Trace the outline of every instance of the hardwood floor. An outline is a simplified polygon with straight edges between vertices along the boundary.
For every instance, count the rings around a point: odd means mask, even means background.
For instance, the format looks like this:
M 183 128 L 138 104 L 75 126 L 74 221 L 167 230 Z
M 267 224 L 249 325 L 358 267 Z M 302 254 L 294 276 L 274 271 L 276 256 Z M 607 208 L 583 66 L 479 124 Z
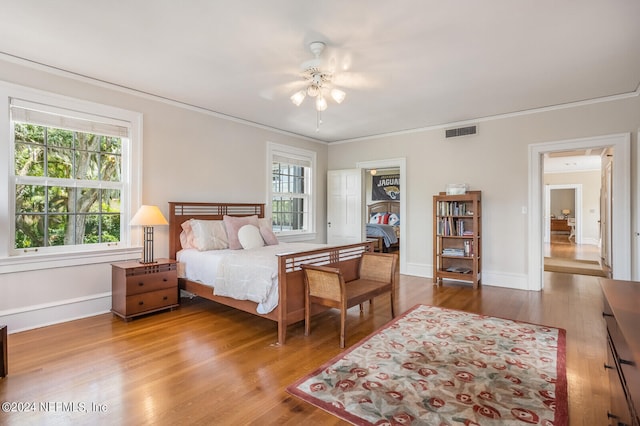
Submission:
M 0 402 L 36 404 L 24 406 L 31 412 L 0 412 L 0 425 L 44 424 L 114 424 L 133 425 L 158 424 L 177 425 L 248 424 L 321 425 L 344 424 L 336 418 L 287 394 L 284 387 L 339 353 L 338 336 L 339 315 L 336 309 L 313 317 L 311 336 L 304 337 L 302 324 L 290 326 L 286 346 L 276 346 L 276 327 L 274 323 L 201 299 L 183 299 L 179 309 L 137 319 L 127 323 L 108 314 L 9 335 L 9 375 L 0 381 Z M 603 365 L 606 359 L 606 341 L 600 288 L 596 277 L 545 273 L 545 290 L 539 293 L 485 286 L 475 291 L 467 284 L 448 284 L 435 288 L 428 278 L 401 276 L 398 294 L 398 312 L 403 312 L 418 303 L 423 303 L 559 327 L 567 329 L 567 366 L 570 425 L 606 424 L 609 388 Z M 387 295 L 376 300 L 373 312 L 367 308 L 361 317 L 357 306 L 349 310 L 346 345 L 351 346 L 390 320 Z
M 545 256 L 570 259 L 591 260 L 601 261 L 600 251 L 599 246 L 587 244 L 576 244 L 568 240 L 567 235 L 561 234 L 552 234 L 550 242 L 545 245 Z

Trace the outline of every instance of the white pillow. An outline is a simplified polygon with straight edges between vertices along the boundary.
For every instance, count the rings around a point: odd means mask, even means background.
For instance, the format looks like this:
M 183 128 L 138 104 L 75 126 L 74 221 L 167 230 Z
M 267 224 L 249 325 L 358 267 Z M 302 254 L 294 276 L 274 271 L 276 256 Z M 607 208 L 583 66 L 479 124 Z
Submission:
M 222 220 L 204 220 L 190 219 L 190 223 L 193 237 L 193 246 L 199 251 L 227 249 L 228 247 L 228 242 L 224 224 Z
M 228 248 L 234 250 L 241 249 L 243 248 L 238 239 L 238 232 L 241 227 L 245 225 L 250 224 L 259 227 L 257 215 L 247 216 L 232 216 L 224 215 L 223 217 L 224 225 L 226 230 L 226 234 L 228 239 Z
M 261 235 L 260 231 L 258 227 L 254 225 L 249 224 L 241 227 L 238 231 L 238 239 L 243 249 L 249 249 L 261 247 L 265 246 L 264 245 L 264 241 Z

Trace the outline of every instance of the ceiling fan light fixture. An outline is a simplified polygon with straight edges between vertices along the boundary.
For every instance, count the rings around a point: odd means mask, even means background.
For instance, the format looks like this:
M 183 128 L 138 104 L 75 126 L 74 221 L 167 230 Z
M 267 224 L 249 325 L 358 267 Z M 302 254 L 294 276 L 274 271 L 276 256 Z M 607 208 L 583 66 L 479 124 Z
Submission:
M 300 106 L 301 104 L 304 100 L 306 96 L 306 94 L 304 90 L 302 90 L 297 92 L 293 95 L 290 98 L 293 104 L 297 105 L 295 106 Z
M 335 88 L 331 90 L 331 95 L 334 100 L 339 104 L 343 102 L 346 96 L 346 93 L 343 91 Z
M 307 94 L 311 97 L 317 97 L 320 92 L 320 87 L 314 84 L 312 84 L 308 86 L 307 90 Z
M 316 102 L 316 107 L 317 111 L 322 111 L 326 110 L 327 106 L 327 103 L 323 96 L 321 96 L 321 95 L 317 97 Z
M 315 107 L 317 114 L 316 132 L 320 130 L 321 118 L 321 113 L 327 109 L 328 105 L 325 96 L 330 96 L 338 104 L 342 103 L 346 96 L 345 92 L 336 88 L 332 88 L 333 74 L 336 70 L 338 64 L 335 56 L 329 57 L 328 66 L 323 68 L 324 61 L 321 60 L 321 55 L 326 46 L 324 42 L 313 42 L 309 44 L 309 48 L 314 57 L 313 59 L 303 62 L 301 66 L 302 77 L 306 86 L 300 91 L 293 94 L 290 98 L 293 103 L 297 106 L 301 105 L 305 97 L 315 98 Z

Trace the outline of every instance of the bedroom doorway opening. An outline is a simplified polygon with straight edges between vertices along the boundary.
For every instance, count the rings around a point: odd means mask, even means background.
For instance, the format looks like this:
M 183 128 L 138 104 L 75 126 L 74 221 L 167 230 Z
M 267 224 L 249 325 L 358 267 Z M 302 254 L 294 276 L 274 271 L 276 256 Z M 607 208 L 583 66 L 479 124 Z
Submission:
M 363 170 L 364 179 L 363 184 L 363 227 L 371 221 L 371 216 L 380 213 L 381 222 L 386 222 L 393 230 L 396 235 L 397 241 L 386 247 L 384 241 L 384 236 L 380 236 L 382 246 L 379 250 L 399 253 L 400 273 L 406 273 L 406 227 L 401 225 L 406 223 L 406 215 L 405 198 L 402 193 L 406 180 L 406 159 L 402 158 L 357 162 L 356 167 Z M 388 223 L 391 218 L 392 224 Z
M 541 290 L 544 285 L 543 279 L 545 206 L 544 193 L 545 184 L 544 177 L 544 159 L 546 154 L 606 148 L 611 155 L 607 161 L 615 164 L 610 174 L 610 185 L 603 184 L 601 193 L 605 193 L 605 187 L 608 193 L 601 195 L 604 205 L 608 205 L 609 213 L 601 212 L 600 228 L 603 233 L 601 239 L 607 247 L 602 247 L 602 256 L 610 256 L 610 261 L 606 263 L 611 266 L 612 279 L 631 280 L 631 261 L 628 255 L 631 248 L 631 234 L 630 196 L 631 186 L 630 133 L 617 134 L 529 145 L 529 203 L 528 240 L 529 244 L 528 275 L 528 290 Z M 610 201 L 615 199 L 615 204 Z
M 382 169 L 365 169 L 364 178 L 364 197 L 365 211 L 364 220 L 367 239 L 375 241 L 375 251 L 388 253 L 399 252 L 400 232 L 400 193 L 399 168 L 384 168 Z

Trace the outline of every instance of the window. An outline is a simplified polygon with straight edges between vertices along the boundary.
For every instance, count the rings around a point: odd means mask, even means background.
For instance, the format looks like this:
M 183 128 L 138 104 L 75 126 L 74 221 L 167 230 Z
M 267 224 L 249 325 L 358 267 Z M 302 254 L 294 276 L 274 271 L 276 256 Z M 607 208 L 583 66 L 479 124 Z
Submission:
M 313 190 L 313 185 L 315 165 L 315 156 L 314 152 L 282 145 L 269 144 L 270 172 L 270 191 L 272 226 L 274 231 L 279 237 L 283 237 L 299 235 L 313 238 L 315 231 L 313 208 L 314 197 Z
M 15 249 L 32 249 L 48 247 L 120 242 L 120 228 L 121 218 L 120 201 L 123 188 L 122 175 L 122 148 L 128 134 L 127 129 L 113 126 L 89 133 L 77 129 L 85 126 L 72 120 L 62 121 L 56 116 L 11 105 L 11 118 L 13 126 L 14 148 L 15 214 Z
M 0 197 L 8 201 L 6 211 L 0 211 L 0 216 L 9 226 L 10 232 L 0 236 L 0 267 L 11 263 L 8 259 L 21 259 L 23 264 L 45 255 L 67 260 L 82 253 L 114 253 L 131 247 L 128 222 L 132 208 L 136 208 L 139 188 L 137 167 L 131 167 L 139 161 L 139 144 L 136 137 L 140 127 L 140 114 L 99 105 L 41 93 L 0 86 L 0 102 L 6 102 L 1 109 L 8 109 L 8 119 L 0 119 L 0 127 L 8 137 L 0 139 L 0 146 L 9 153 L 8 161 L 0 167 L 0 181 L 5 181 L 8 192 L 0 191 Z

